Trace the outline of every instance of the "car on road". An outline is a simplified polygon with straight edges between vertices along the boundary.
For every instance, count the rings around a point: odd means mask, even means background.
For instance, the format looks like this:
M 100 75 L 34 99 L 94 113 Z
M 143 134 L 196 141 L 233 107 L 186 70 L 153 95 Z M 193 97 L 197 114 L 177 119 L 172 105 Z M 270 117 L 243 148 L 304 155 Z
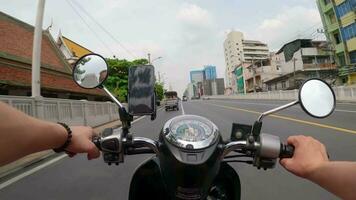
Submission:
M 165 109 L 166 111 L 171 110 L 179 110 L 179 105 L 178 107 L 179 102 L 178 95 L 177 97 L 177 92 L 175 91 L 168 91 L 164 93 L 165 97 Z
M 182 101 L 187 101 L 188 100 L 187 96 L 183 96 L 182 99 Z

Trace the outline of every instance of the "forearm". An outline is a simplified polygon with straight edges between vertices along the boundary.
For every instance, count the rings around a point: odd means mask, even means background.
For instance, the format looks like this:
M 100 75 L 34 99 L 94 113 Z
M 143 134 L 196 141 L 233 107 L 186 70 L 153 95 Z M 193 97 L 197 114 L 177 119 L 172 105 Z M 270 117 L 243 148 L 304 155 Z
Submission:
M 5 104 L 0 102 L 0 166 L 13 161 L 28 154 L 48 149 L 56 148 L 60 146 L 65 142 L 66 138 L 66 132 L 64 128 L 57 124 L 36 119 L 25 114 Z
M 340 162 L 334 161 L 332 162 L 328 162 L 323 165 L 313 172 L 308 179 L 319 185 L 329 191 L 342 198 L 346 200 L 356 199 L 356 191 L 355 193 L 356 185 L 356 162 Z

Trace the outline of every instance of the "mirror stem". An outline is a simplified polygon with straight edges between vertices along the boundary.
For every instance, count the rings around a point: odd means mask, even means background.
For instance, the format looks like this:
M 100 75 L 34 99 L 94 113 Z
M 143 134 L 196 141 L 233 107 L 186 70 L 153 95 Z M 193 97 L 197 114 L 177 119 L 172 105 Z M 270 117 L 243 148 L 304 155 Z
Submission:
M 100 88 L 102 88 L 105 92 L 108 96 L 109 95 L 110 98 L 121 108 L 123 108 L 123 104 L 122 106 L 121 102 L 118 101 L 115 97 L 116 96 L 113 96 L 109 90 L 103 85 L 101 85 Z
M 262 122 L 263 118 L 266 116 L 274 113 L 285 109 L 295 105 L 299 103 L 299 101 L 297 100 L 292 102 L 281 106 L 265 112 L 260 115 L 257 121 L 260 122 Z

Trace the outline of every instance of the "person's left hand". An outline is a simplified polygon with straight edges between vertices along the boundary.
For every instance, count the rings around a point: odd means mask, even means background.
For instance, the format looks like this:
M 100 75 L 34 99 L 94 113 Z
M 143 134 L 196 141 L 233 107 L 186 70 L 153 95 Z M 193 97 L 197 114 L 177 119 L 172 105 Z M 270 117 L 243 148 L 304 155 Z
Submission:
M 101 155 L 99 150 L 92 141 L 93 133 L 94 133 L 92 128 L 91 127 L 83 126 L 71 126 L 70 128 L 72 131 L 72 136 L 71 141 L 68 147 L 65 149 L 69 156 L 72 157 L 78 153 L 87 153 L 87 156 L 88 160 L 95 159 L 93 158 L 97 158 Z

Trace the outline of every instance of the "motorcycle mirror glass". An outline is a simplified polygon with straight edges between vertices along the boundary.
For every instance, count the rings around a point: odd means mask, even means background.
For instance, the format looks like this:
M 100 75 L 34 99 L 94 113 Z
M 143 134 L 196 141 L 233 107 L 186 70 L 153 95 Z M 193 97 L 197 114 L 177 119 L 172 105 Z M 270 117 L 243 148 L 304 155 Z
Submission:
M 75 64 L 73 70 L 73 78 L 76 83 L 81 87 L 86 89 L 90 89 L 95 88 L 101 85 L 106 79 L 108 75 L 108 66 L 104 58 L 101 56 L 97 54 L 89 54 L 82 56 Z
M 299 101 L 301 105 L 302 109 L 310 115 L 317 118 L 324 118 L 330 115 L 334 111 L 336 102 L 335 95 L 331 87 L 325 82 L 319 79 L 310 79 L 305 82 L 302 86 L 299 92 Z

